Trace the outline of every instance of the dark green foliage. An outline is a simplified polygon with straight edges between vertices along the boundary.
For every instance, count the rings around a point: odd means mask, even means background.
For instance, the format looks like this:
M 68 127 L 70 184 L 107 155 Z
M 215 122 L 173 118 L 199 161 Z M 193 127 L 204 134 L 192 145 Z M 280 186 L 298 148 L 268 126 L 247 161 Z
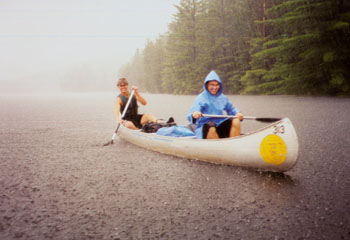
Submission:
M 177 94 L 190 94 L 198 92 L 197 84 L 200 77 L 200 70 L 197 61 L 199 53 L 198 52 L 198 17 L 203 9 L 198 0 L 182 0 L 177 8 L 178 12 L 175 16 L 175 21 L 169 25 L 168 43 L 166 49 L 165 67 L 162 79 L 164 88 L 169 92 Z
M 177 12 L 166 36 L 160 36 L 157 40 L 148 42 L 142 52 L 138 52 L 130 63 L 120 72 L 134 78 L 142 87 L 150 92 L 155 92 L 179 94 L 198 94 L 202 89 L 202 84 L 205 77 L 211 70 L 216 70 L 223 80 L 225 93 L 262 94 L 340 95 L 350 96 L 350 1 L 344 0 L 181 0 L 177 7 Z
M 265 38 L 255 40 L 258 46 L 252 52 L 251 68 L 242 79 L 245 88 L 243 93 L 286 94 L 327 95 L 350 95 L 349 76 L 350 63 L 349 54 L 349 34 L 350 30 L 349 21 L 349 4 L 344 1 L 326 0 L 289 0 L 271 7 L 267 13 L 274 17 L 264 22 L 272 27 L 272 32 Z M 255 73 L 264 71 L 263 75 Z

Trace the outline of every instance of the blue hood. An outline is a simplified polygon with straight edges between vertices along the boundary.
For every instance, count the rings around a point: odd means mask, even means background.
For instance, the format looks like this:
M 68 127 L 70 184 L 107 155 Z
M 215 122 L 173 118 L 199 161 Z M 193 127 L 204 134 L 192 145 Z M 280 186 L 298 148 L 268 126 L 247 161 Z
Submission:
M 220 86 L 220 87 L 216 95 L 214 96 L 218 96 L 222 94 L 223 89 L 222 82 L 220 78 L 216 72 L 215 71 L 211 71 L 206 77 L 204 81 L 203 87 L 204 91 L 211 95 L 207 89 L 206 86 L 207 82 L 215 80 L 215 81 L 219 82 Z

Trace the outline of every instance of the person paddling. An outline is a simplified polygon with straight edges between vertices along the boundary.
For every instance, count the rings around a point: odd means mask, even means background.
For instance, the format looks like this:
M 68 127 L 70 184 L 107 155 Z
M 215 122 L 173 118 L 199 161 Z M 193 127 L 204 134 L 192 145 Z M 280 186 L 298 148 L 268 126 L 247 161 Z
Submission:
M 124 78 L 120 78 L 117 83 L 117 86 L 120 92 L 116 99 L 115 104 L 115 111 L 117 123 L 121 123 L 128 128 L 133 129 L 140 129 L 146 123 L 151 122 L 155 122 L 158 120 L 151 114 L 138 114 L 138 106 L 137 102 L 139 102 L 143 105 L 147 105 L 147 102 L 139 92 L 138 87 L 134 86 L 130 89 L 134 90 L 134 94 L 129 105 L 124 117 L 121 120 L 121 114 L 123 111 L 129 98 L 130 94 L 128 90 L 128 81 Z
M 235 107 L 232 104 L 229 100 L 223 93 L 223 86 L 220 78 L 215 71 L 211 71 L 207 76 L 204 81 L 203 87 L 204 91 L 197 96 L 187 115 L 187 119 L 193 124 L 196 124 L 195 133 L 197 138 L 210 139 L 214 139 L 238 136 L 241 134 L 241 122 L 243 119 L 243 114 Z M 203 114 L 208 114 L 223 115 L 224 111 L 229 115 L 234 115 L 236 118 L 223 118 L 203 117 Z

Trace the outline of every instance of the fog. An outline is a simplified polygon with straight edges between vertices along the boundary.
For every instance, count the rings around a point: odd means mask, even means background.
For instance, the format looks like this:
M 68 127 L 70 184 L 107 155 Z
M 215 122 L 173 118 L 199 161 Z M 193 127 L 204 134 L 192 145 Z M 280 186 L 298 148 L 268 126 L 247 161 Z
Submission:
M 176 11 L 174 5 L 179 3 L 179 0 L 154 0 L 150 1 L 138 0 L 77 0 L 73 1 L 67 0 L 56 1 L 38 0 L 1 0 L 0 8 L 0 92 L 19 91 L 60 91 L 60 82 L 68 76 L 78 76 L 81 72 L 82 77 L 91 76 L 98 80 L 97 90 L 104 90 L 117 79 L 118 69 L 129 61 L 137 49 L 142 49 L 148 39 L 152 40 L 167 32 L 168 24 L 172 21 L 173 15 Z

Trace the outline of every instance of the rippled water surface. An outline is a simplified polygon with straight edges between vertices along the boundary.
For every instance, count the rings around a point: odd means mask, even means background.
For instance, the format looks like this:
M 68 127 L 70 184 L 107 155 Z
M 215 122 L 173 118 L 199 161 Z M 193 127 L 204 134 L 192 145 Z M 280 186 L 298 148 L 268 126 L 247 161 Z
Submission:
M 230 166 L 216 165 L 169 156 L 142 149 L 117 138 L 114 145 L 102 147 L 103 143 L 109 141 L 116 127 L 113 108 L 115 96 L 111 93 L 79 94 L 56 94 L 31 95 L 0 95 L 0 239 L 152 239 L 156 238 L 165 239 L 350 239 L 350 147 L 350 99 L 319 97 L 269 96 L 229 96 L 235 106 L 248 116 L 269 117 L 289 117 L 294 124 L 299 140 L 299 159 L 294 168 L 284 174 L 270 173 Z M 186 124 L 185 116 L 195 96 L 145 95 L 149 105 L 140 108 L 140 112 L 150 112 L 160 118 L 174 117 L 179 124 Z M 249 132 L 265 125 L 254 121 L 244 120 L 243 131 Z

